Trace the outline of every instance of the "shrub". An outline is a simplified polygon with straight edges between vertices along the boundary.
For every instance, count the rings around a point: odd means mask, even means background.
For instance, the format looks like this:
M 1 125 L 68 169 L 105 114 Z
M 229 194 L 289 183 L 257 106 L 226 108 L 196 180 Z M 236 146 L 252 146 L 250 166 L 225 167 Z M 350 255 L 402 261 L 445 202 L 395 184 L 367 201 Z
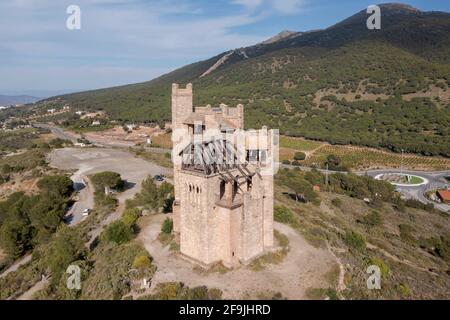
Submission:
M 274 220 L 281 223 L 292 224 L 298 223 L 295 216 L 292 212 L 292 211 L 287 208 L 283 206 L 275 206 L 274 211 Z
M 407 224 L 400 224 L 399 227 L 400 235 L 401 239 L 402 239 L 409 242 L 414 241 L 414 237 L 412 234 L 414 230 L 415 229 L 411 226 Z
M 342 200 L 339 198 L 334 198 L 333 200 L 332 198 L 331 204 L 336 207 L 340 208 L 342 205 Z
M 441 237 L 441 241 L 437 244 L 435 249 L 437 254 L 443 259 L 446 261 L 450 261 L 450 233 L 449 235 Z
M 366 244 L 364 239 L 363 236 L 358 233 L 354 231 L 347 231 L 344 236 L 344 241 L 349 247 L 354 249 L 360 252 L 364 252 L 366 248 Z
M 127 209 L 125 210 L 121 220 L 123 221 L 125 225 L 132 227 L 135 224 L 142 213 L 143 212 L 139 209 L 137 208 L 133 208 L 131 209 Z
M 140 256 L 136 256 L 133 262 L 133 267 L 137 269 L 141 269 L 150 267 L 151 265 L 151 260 L 148 256 L 144 255 L 138 255 Z
M 161 232 L 165 234 L 171 234 L 173 229 L 173 220 L 168 218 L 166 218 L 163 223 L 161 228 Z
M 379 258 L 376 257 L 372 257 L 369 262 L 369 265 L 375 265 L 379 267 L 381 272 L 382 277 L 385 278 L 390 275 L 390 268 L 384 262 L 384 261 Z
M 60 195 L 66 197 L 70 196 L 73 191 L 73 182 L 69 177 L 65 176 L 47 176 L 42 178 L 38 181 L 37 185 L 41 191 L 48 193 L 52 193 Z
M 116 221 L 112 223 L 105 229 L 103 237 L 108 242 L 119 244 L 122 244 L 127 242 L 131 240 L 133 236 L 133 233 L 131 227 L 127 225 L 122 221 Z
M 295 152 L 294 156 L 294 160 L 296 160 L 300 161 L 305 159 L 306 158 L 306 154 L 303 152 Z
M 368 214 L 362 219 L 362 223 L 369 227 L 373 227 L 382 225 L 383 224 L 383 220 L 380 213 L 376 211 L 373 211 Z
M 92 182 L 94 185 L 96 191 L 100 192 L 104 192 L 104 189 L 107 187 L 118 190 L 123 190 L 125 184 L 121 177 L 119 173 L 108 171 L 104 171 L 106 172 L 102 172 L 92 175 L 90 178 Z
M 399 284 L 397 287 L 397 289 L 401 296 L 405 298 L 409 297 L 411 295 L 411 291 L 409 287 L 407 285 L 403 284 Z

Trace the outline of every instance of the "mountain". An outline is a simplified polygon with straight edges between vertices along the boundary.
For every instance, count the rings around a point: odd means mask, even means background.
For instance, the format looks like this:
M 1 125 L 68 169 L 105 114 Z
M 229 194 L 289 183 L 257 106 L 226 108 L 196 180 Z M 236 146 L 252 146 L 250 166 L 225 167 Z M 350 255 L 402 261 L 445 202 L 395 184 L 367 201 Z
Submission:
M 23 104 L 33 103 L 41 99 L 41 98 L 25 95 L 10 96 L 8 95 L 0 95 L 0 106 Z
M 366 25 L 368 15 L 365 9 L 346 19 L 325 29 L 305 32 L 286 31 L 268 40 L 250 47 L 233 49 L 206 60 L 185 66 L 151 81 L 130 85 L 65 95 L 43 102 L 68 103 L 75 108 L 94 110 L 103 108 L 112 119 L 163 122 L 170 119 L 170 83 L 194 83 L 194 98 L 197 105 L 226 103 L 232 105 L 245 104 L 246 127 L 259 127 L 264 124 L 279 129 L 284 134 L 328 141 L 332 143 L 364 145 L 425 154 L 450 156 L 449 122 L 450 118 L 449 88 L 450 74 L 450 14 L 445 12 L 423 12 L 403 4 L 381 4 L 381 30 L 369 30 Z

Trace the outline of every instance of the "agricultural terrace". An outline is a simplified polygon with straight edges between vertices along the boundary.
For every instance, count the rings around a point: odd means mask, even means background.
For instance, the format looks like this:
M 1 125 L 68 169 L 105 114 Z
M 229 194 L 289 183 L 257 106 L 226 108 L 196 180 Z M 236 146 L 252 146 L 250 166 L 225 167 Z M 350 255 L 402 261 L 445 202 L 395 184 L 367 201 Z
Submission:
M 303 140 L 298 138 L 280 137 L 280 161 L 286 160 L 293 161 L 296 152 L 304 152 L 306 155 L 306 159 L 298 162 L 301 166 L 312 166 L 323 167 L 328 155 L 337 155 L 341 160 L 341 166 L 349 169 L 358 170 L 389 168 L 400 168 L 402 163 L 402 158 L 401 154 L 394 153 L 365 147 L 345 146 L 339 145 L 331 145 L 314 141 Z M 408 154 L 403 154 L 403 168 L 413 170 L 445 170 L 450 169 L 450 159 L 439 157 L 430 157 Z

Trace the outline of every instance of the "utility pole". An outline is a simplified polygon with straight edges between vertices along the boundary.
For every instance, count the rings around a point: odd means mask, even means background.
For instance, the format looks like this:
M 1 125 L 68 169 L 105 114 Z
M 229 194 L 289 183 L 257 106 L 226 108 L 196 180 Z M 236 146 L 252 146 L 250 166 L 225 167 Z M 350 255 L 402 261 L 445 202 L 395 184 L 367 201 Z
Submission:
M 327 189 L 327 193 L 329 191 L 328 182 L 328 162 L 327 160 L 326 166 L 325 183 Z

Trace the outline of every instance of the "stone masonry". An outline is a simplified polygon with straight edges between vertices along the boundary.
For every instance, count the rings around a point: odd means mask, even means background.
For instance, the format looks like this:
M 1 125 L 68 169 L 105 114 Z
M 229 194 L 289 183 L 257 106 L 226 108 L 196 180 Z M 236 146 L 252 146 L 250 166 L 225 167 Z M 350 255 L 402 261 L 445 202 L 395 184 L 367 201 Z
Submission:
M 220 262 L 229 267 L 247 263 L 252 259 L 261 255 L 273 245 L 273 175 L 265 175 L 260 173 L 272 153 L 271 142 L 266 140 L 272 131 L 264 127 L 241 139 L 232 135 L 244 127 L 244 109 L 242 105 L 232 108 L 222 104 L 217 107 L 193 107 L 192 83 L 181 89 L 178 84 L 172 84 L 172 122 L 174 149 L 173 154 L 175 199 L 173 212 L 174 230 L 179 236 L 181 255 L 205 267 Z M 245 143 L 245 155 L 239 155 L 224 151 L 225 157 L 244 160 L 237 164 L 207 164 L 197 161 L 199 156 L 195 154 L 196 146 L 203 150 L 214 140 L 226 141 L 222 144 L 230 150 L 239 143 Z M 223 138 L 227 134 L 233 136 L 228 141 Z M 207 133 L 211 131 L 215 132 L 213 136 Z M 183 144 L 182 139 L 189 142 Z M 204 156 L 201 150 L 200 157 Z

